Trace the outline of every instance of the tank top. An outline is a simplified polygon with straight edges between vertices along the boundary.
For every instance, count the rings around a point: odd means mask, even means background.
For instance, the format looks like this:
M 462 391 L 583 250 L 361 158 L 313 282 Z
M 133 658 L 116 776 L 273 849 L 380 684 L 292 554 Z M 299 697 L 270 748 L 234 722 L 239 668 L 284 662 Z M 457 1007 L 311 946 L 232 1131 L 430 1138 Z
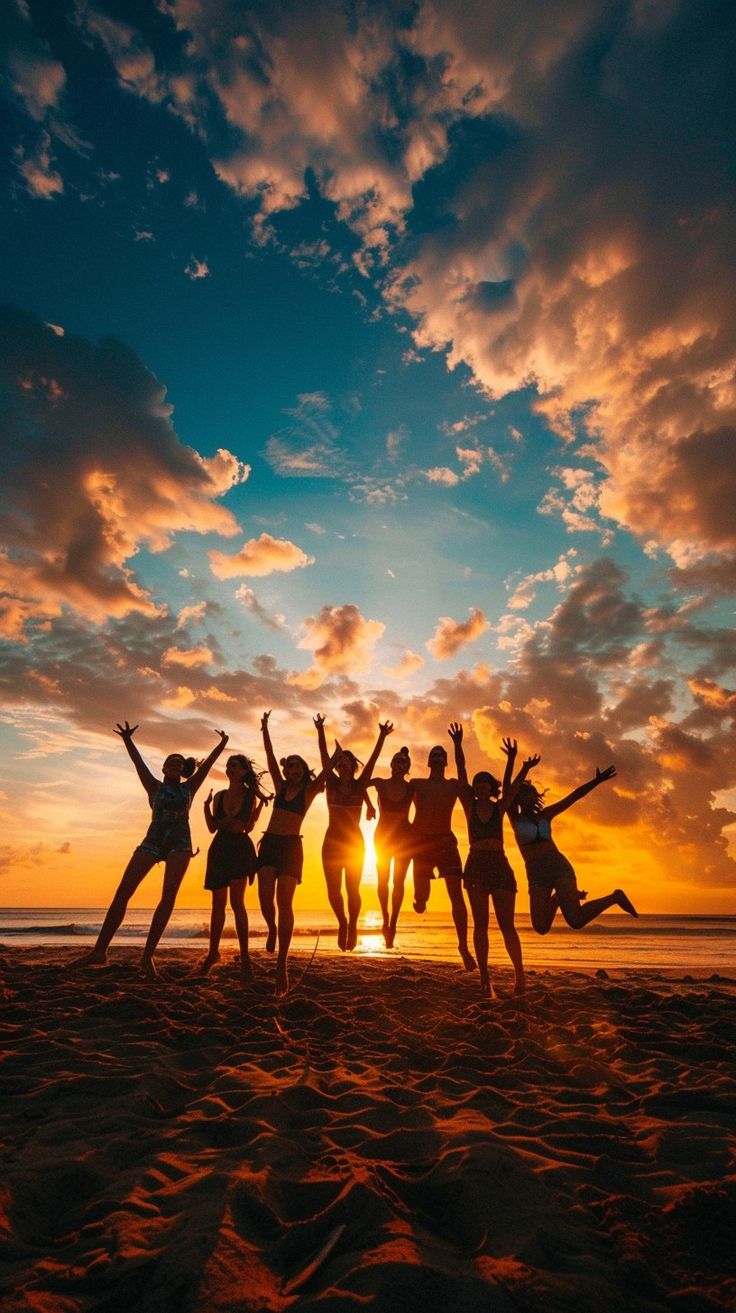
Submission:
M 238 810 L 233 816 L 225 813 L 224 802 L 225 791 L 220 791 L 215 795 L 213 809 L 213 818 L 218 828 L 228 821 L 238 821 L 246 825 L 250 820 L 254 797 L 251 789 L 246 788 L 242 802 Z
M 477 803 L 474 798 L 468 824 L 469 837 L 471 844 L 484 839 L 502 840 L 502 818 L 498 804 L 493 804 L 490 818 L 484 822 L 479 816 L 477 810 Z

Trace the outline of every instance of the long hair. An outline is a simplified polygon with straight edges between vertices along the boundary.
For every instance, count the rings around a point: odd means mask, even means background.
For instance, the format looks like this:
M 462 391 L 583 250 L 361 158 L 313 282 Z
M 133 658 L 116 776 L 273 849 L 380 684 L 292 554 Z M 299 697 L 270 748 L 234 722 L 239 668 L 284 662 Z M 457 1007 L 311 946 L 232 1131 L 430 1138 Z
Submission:
M 289 756 L 280 759 L 280 764 L 283 770 L 288 761 L 297 761 L 301 764 L 302 770 L 302 784 L 304 785 L 315 778 L 315 773 L 306 762 L 299 754 L 289 754 Z
M 240 765 L 244 772 L 244 782 L 262 802 L 269 802 L 274 795 L 265 791 L 261 783 L 266 771 L 257 771 L 253 761 L 244 754 L 236 753 L 228 757 L 228 762 L 233 761 Z
M 484 779 L 489 781 L 491 786 L 491 796 L 497 798 L 501 790 L 501 783 L 491 772 L 483 770 L 478 772 L 473 776 L 472 783 L 473 792 L 475 791 L 476 783 L 480 780 Z

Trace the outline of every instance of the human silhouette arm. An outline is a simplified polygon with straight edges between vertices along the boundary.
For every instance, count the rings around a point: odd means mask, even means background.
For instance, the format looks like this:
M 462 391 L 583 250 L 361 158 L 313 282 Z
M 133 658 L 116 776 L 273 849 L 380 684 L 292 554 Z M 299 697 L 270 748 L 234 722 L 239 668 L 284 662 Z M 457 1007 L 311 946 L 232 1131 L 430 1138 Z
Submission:
M 515 800 L 521 786 L 530 771 L 536 767 L 542 759 L 539 755 L 533 754 L 523 762 L 519 771 L 507 787 L 505 771 L 501 797 L 499 801 L 499 808 L 502 815 L 507 812 Z
M 517 740 L 509 737 L 503 737 L 501 744 L 501 748 L 506 756 L 506 762 L 502 784 L 502 796 L 507 793 L 511 785 L 516 757 L 518 752 L 518 747 Z
M 160 783 L 147 766 L 133 740 L 133 736 L 139 725 L 130 726 L 126 719 L 123 725 L 117 724 L 114 732 L 121 737 L 127 752 L 135 768 L 139 779 L 148 796 L 156 789 Z
M 385 740 L 394 731 L 394 726 L 392 722 L 387 721 L 383 723 L 379 723 L 379 731 L 377 739 L 372 752 L 359 778 L 359 782 L 365 786 L 370 779 L 374 768 L 377 762 Z
M 215 731 L 219 737 L 219 741 L 215 747 L 195 771 L 187 782 L 192 798 L 205 779 L 217 759 L 221 754 L 227 743 L 230 736 L 222 730 Z
M 457 772 L 458 796 L 466 812 L 468 807 L 472 803 L 473 793 L 468 779 L 463 744 L 463 725 L 453 721 L 447 731 L 453 743 L 455 761 Z
M 550 819 L 566 810 L 604 782 L 615 777 L 616 773 L 616 766 L 612 765 L 601 771 L 598 767 L 594 777 L 577 788 L 557 802 L 543 809 L 543 814 Z
M 217 824 L 214 817 L 213 810 L 213 792 L 211 788 L 204 802 L 204 815 L 207 828 L 210 833 L 215 833 L 217 829 Z
M 271 711 L 263 712 L 261 720 L 261 730 L 268 769 L 272 779 L 275 791 L 278 792 L 284 782 L 284 778 L 280 769 L 273 747 L 270 735 L 269 720 Z

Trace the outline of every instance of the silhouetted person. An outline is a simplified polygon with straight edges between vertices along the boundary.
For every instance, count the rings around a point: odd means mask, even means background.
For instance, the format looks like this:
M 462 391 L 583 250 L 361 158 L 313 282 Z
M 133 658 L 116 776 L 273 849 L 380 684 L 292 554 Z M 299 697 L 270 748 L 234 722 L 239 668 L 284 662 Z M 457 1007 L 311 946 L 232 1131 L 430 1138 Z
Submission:
M 412 826 L 412 845 L 414 884 L 414 910 L 420 913 L 425 911 L 435 870 L 445 882 L 451 904 L 452 915 L 458 938 L 458 948 L 466 970 L 474 969 L 475 963 L 467 945 L 468 917 L 462 887 L 462 865 L 456 838 L 451 829 L 451 817 L 459 791 L 458 779 L 446 779 L 447 754 L 443 745 L 435 745 L 428 754 L 429 776 L 414 781 L 414 814 Z
M 372 778 L 368 785 L 376 789 L 379 807 L 379 817 L 374 836 L 377 874 L 377 891 L 382 914 L 382 931 L 387 949 L 393 947 L 399 914 L 403 902 L 405 879 L 412 856 L 412 832 L 408 815 L 414 792 L 414 784 L 406 780 L 411 764 L 408 748 L 404 746 L 390 759 L 391 778 Z

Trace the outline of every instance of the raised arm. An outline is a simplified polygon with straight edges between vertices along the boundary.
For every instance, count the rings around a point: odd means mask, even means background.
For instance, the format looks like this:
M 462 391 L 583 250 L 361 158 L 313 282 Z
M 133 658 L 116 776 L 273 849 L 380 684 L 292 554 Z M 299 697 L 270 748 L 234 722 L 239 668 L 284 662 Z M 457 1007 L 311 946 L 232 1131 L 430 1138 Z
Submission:
M 516 799 L 519 789 L 530 771 L 536 767 L 542 759 L 539 755 L 534 754 L 523 761 L 521 768 L 514 779 L 507 784 L 508 765 L 505 773 L 502 794 L 498 804 L 502 815 L 506 813 Z
M 229 736 L 222 730 L 215 731 L 219 737 L 219 742 L 204 761 L 200 764 L 187 782 L 192 798 L 205 779 L 215 762 L 226 746 Z
M 463 744 L 463 726 L 456 722 L 452 722 L 449 727 L 448 732 L 453 744 L 458 783 L 458 793 L 463 806 L 472 799 L 472 789 L 468 780 Z
M 141 783 L 148 795 L 158 787 L 159 782 L 147 766 L 133 740 L 133 735 L 137 729 L 137 725 L 131 727 L 126 720 L 122 726 L 119 722 L 114 732 L 121 737 Z
M 510 788 L 512 780 L 514 766 L 518 750 L 517 740 L 506 737 L 502 739 L 501 747 L 506 756 L 506 764 L 502 784 L 502 796 L 506 795 Z
M 269 719 L 271 711 L 263 712 L 261 720 L 261 728 L 268 769 L 277 793 L 284 783 L 284 778 L 278 764 L 271 740 L 269 726 Z
M 387 721 L 383 723 L 379 723 L 379 732 L 375 746 L 370 756 L 359 777 L 359 783 L 365 787 L 370 779 L 386 738 L 393 732 L 394 726 L 392 722 Z
M 612 765 L 602 771 L 597 768 L 595 777 L 585 783 L 557 802 L 543 809 L 545 816 L 550 819 L 567 809 L 585 796 L 598 786 L 616 775 L 616 767 Z
M 323 776 L 331 769 L 332 762 L 328 751 L 324 727 L 325 723 L 325 717 L 321 714 L 317 714 L 314 718 L 314 723 L 317 730 L 318 742 Z

